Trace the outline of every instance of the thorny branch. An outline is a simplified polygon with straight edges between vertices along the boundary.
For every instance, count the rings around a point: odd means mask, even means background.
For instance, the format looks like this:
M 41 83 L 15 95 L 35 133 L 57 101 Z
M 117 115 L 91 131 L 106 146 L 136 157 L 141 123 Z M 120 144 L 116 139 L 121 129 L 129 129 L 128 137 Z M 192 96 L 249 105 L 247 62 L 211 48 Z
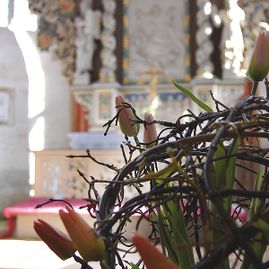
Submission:
M 237 188 L 232 187 L 227 189 L 217 185 L 213 176 L 214 164 L 220 160 L 228 161 L 233 158 L 237 158 L 236 167 L 255 176 L 259 171 L 241 163 L 248 160 L 266 171 L 269 164 L 268 156 L 269 148 L 264 146 L 269 140 L 269 104 L 267 98 L 250 95 L 241 100 L 232 108 L 227 107 L 213 98 L 218 112 L 208 112 L 195 115 L 191 112 L 187 115 L 181 116 L 175 123 L 154 121 L 167 131 L 159 133 L 157 146 L 148 148 L 142 143 L 132 145 L 130 141 L 121 146 L 126 164 L 120 169 L 114 169 L 111 165 L 99 162 L 89 153 L 77 157 L 88 157 L 93 161 L 118 172 L 111 181 L 93 179 L 93 184 L 108 183 L 96 211 L 97 220 L 96 229 L 106 242 L 107 252 L 107 262 L 111 269 L 115 268 L 117 259 L 120 268 L 127 268 L 124 261 L 117 252 L 117 244 L 124 241 L 124 233 L 126 225 L 134 214 L 140 214 L 140 220 L 145 219 L 151 223 L 152 230 L 149 236 L 153 240 L 160 241 L 156 226 L 157 224 L 150 216 L 158 214 L 158 208 L 166 206 L 169 201 L 174 201 L 182 208 L 187 228 L 196 227 L 192 235 L 192 243 L 196 250 L 199 261 L 194 268 L 213 268 L 224 255 L 243 251 L 257 268 L 269 268 L 268 262 L 263 264 L 253 251 L 248 242 L 256 236 L 258 230 L 249 223 L 239 227 L 233 219 L 240 218 L 239 213 L 229 212 L 223 207 L 223 200 L 229 197 L 240 213 L 242 209 L 248 210 L 251 199 L 256 198 L 263 202 L 258 216 L 269 220 L 268 215 L 262 213 L 268 211 L 268 204 L 265 199 L 269 197 L 268 182 L 258 190 L 249 190 L 238 184 Z M 225 233 L 229 239 L 218 247 L 213 253 L 202 254 L 201 249 L 211 242 L 204 242 L 199 235 L 200 231 L 206 229 L 208 224 L 205 220 L 208 213 L 218 215 L 221 222 L 226 224 L 221 229 L 221 233 Z M 127 201 L 123 198 L 127 188 L 133 188 L 135 196 Z M 229 148 L 237 139 L 240 143 L 237 153 L 232 153 Z M 225 152 L 224 157 L 216 158 L 216 152 L 220 144 Z M 113 123 L 117 121 L 117 115 L 105 125 L 107 128 L 105 135 Z M 139 154 L 135 157 L 128 159 L 124 146 L 134 157 L 136 150 Z M 248 142 L 253 138 L 265 142 L 260 144 Z M 131 252 L 133 245 L 129 242 L 125 253 Z M 213 204 L 216 211 L 209 211 L 208 205 Z M 142 120 L 137 117 L 137 122 L 144 124 Z M 238 181 L 236 174 L 234 181 Z

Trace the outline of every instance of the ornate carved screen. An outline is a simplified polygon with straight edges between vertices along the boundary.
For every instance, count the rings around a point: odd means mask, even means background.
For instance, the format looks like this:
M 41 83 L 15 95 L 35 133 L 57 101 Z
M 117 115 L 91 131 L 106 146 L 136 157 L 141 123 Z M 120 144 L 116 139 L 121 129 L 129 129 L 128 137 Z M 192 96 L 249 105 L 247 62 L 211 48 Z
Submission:
M 180 0 L 176 1 L 172 0 L 124 0 L 124 61 L 123 65 L 124 75 L 124 83 L 128 84 L 141 82 L 143 72 L 150 69 L 154 66 L 163 72 L 162 80 L 173 79 L 177 79 L 182 81 L 186 81 L 190 79 L 189 30 L 189 1 L 185 0 Z
M 244 24 L 242 28 L 243 36 L 244 37 L 245 53 L 244 57 L 243 68 L 247 69 L 250 58 L 258 35 L 263 29 L 269 31 L 269 0 L 254 1 L 248 0 L 243 0 L 243 8 L 245 12 L 245 17 Z

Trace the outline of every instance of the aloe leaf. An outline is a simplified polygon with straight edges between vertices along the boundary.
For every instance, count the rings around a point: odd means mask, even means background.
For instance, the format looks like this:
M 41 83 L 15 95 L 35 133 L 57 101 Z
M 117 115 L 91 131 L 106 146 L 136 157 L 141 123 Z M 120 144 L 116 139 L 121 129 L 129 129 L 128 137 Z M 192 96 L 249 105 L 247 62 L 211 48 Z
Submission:
M 143 179 L 146 180 L 150 178 L 150 179 L 154 179 L 157 181 L 155 182 L 161 183 L 167 178 L 168 178 L 178 169 L 178 165 L 176 160 L 173 160 L 170 164 L 161 170 L 157 172 L 151 172 L 145 175 Z
M 189 97 L 190 97 L 193 102 L 195 103 L 201 108 L 207 112 L 213 112 L 212 108 L 205 103 L 194 95 L 190 90 L 177 83 L 176 81 L 172 81 L 175 87 L 177 88 Z
M 178 206 L 172 201 L 171 201 L 167 203 L 168 207 L 166 211 L 165 209 L 165 214 L 166 216 L 176 244 L 176 246 L 178 257 L 178 263 L 181 269 L 193 268 L 192 267 L 194 263 L 194 259 L 193 252 L 190 240 L 186 229 L 185 220 L 180 206 Z
M 268 241 L 269 231 L 269 224 L 263 220 L 261 219 L 257 219 L 253 225 L 254 226 L 262 230 L 263 233 L 259 233 L 256 235 L 254 240 L 250 243 L 253 250 L 256 255 L 257 255 L 261 260 L 266 250 L 266 244 L 263 244 L 263 240 L 262 240 L 264 236 L 266 236 Z M 253 198 L 251 204 L 249 215 L 249 219 L 252 219 L 257 212 L 260 204 L 260 199 L 258 198 Z M 256 191 L 260 191 L 262 186 L 263 179 L 264 173 L 264 167 L 263 167 L 259 169 L 256 179 L 255 188 Z M 241 267 L 241 269 L 254 269 L 256 268 L 246 256 L 243 263 Z
M 261 219 L 257 219 L 253 224 L 254 227 L 256 227 L 262 231 L 258 233 L 257 233 L 254 239 L 249 243 L 251 246 L 256 256 L 257 256 L 261 261 L 263 257 L 267 247 L 267 244 L 264 243 L 265 237 L 268 241 L 269 237 L 269 224 L 265 221 Z M 248 256 L 245 256 L 244 259 L 241 269 L 256 269 L 256 267 L 251 261 Z
M 177 264 L 179 264 L 180 256 L 178 252 L 178 249 L 177 244 L 174 237 L 173 236 L 171 232 L 170 227 L 169 225 L 166 225 L 162 227 L 163 231 L 164 239 L 163 237 L 164 242 L 167 252 L 168 256 L 171 260 Z
M 212 180 L 216 188 L 221 188 L 221 189 L 225 188 L 227 183 L 226 180 L 227 164 L 226 151 L 224 146 L 221 142 L 217 147 L 214 157 L 215 161 L 214 162 L 214 168 L 211 175 Z M 209 230 L 206 235 L 208 241 L 213 243 L 208 248 L 209 252 L 213 250 L 219 240 L 222 240 L 223 235 L 220 230 L 220 227 L 223 227 L 221 219 L 220 219 L 218 211 L 212 201 L 209 201 L 208 207 L 211 214 L 210 218 L 210 222 L 212 229 Z M 228 257 L 223 257 L 223 260 L 219 261 L 219 263 L 216 267 L 216 269 L 230 269 Z
M 134 263 L 130 263 L 131 267 L 131 269 L 139 269 L 139 267 L 135 264 Z
M 259 169 L 256 179 L 255 188 L 256 191 L 260 191 L 261 189 L 262 183 L 263 181 L 264 169 L 263 167 Z M 260 200 L 259 198 L 253 198 L 251 204 L 249 216 L 251 219 L 255 214 L 256 213 L 259 206 Z
M 228 189 L 230 189 L 233 187 L 234 183 L 235 176 L 236 162 L 237 159 L 236 156 L 235 156 L 238 150 L 238 148 L 240 144 L 240 140 L 238 139 L 237 139 L 230 145 L 229 155 L 233 156 L 228 159 L 226 175 L 225 187 Z M 232 197 L 228 197 L 224 199 L 224 207 L 225 209 L 230 211 L 231 205 Z
M 215 153 L 214 158 L 218 160 L 214 161 L 215 172 L 216 180 L 215 185 L 216 183 L 216 187 L 224 187 L 226 182 L 226 175 L 227 167 L 226 156 L 226 152 L 224 146 L 221 144 L 219 144 Z

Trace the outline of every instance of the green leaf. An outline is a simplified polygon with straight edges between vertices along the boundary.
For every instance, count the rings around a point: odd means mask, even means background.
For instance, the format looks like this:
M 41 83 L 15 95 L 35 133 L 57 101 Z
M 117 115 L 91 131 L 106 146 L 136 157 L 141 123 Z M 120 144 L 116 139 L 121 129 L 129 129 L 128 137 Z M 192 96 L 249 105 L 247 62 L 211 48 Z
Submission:
M 130 263 L 131 267 L 131 269 L 139 269 L 139 267 L 135 264 L 134 263 Z
M 262 232 L 258 232 L 253 240 L 250 241 L 249 244 L 253 250 L 256 256 L 257 256 L 261 261 L 263 257 L 267 247 L 267 245 L 264 240 L 268 240 L 269 234 L 269 223 L 268 223 L 264 220 L 260 218 L 259 219 L 255 221 L 252 225 L 257 228 Z M 244 259 L 241 269 L 255 269 L 256 267 L 251 261 L 248 256 L 245 256 Z
M 224 187 L 226 183 L 226 172 L 227 168 L 226 159 L 226 154 L 225 147 L 221 144 L 219 144 L 215 153 L 214 158 L 218 160 L 214 161 L 215 172 L 216 180 L 215 185 L 216 183 L 216 187 Z
M 264 167 L 263 167 L 259 169 L 256 179 L 255 187 L 255 191 L 260 191 L 261 189 L 262 184 L 263 180 L 264 171 Z M 260 198 L 253 198 L 251 204 L 250 211 L 249 215 L 251 219 L 256 213 L 260 203 Z
M 177 83 L 176 81 L 172 81 L 175 87 L 177 88 L 189 97 L 190 97 L 192 101 L 198 105 L 199 107 L 208 112 L 213 112 L 212 108 L 205 103 L 194 95 L 190 90 Z
M 175 247 L 175 251 L 177 252 L 178 259 L 178 263 L 180 267 L 180 268 L 185 269 L 191 268 L 194 264 L 194 260 L 193 251 L 191 244 L 191 242 L 188 235 L 185 223 L 185 221 L 181 208 L 178 204 L 173 201 L 169 201 L 166 207 L 164 207 L 164 214 L 166 217 L 172 234 L 175 242 L 174 244 L 176 243 Z
M 229 158 L 227 163 L 226 182 L 225 187 L 230 188 L 232 188 L 234 184 L 235 175 L 236 165 L 236 158 L 237 160 L 236 154 L 237 154 L 240 143 L 240 141 L 239 139 L 235 139 L 233 143 L 231 144 L 229 149 L 228 152 L 228 156 Z M 232 157 L 229 157 L 230 156 Z
M 226 179 L 225 186 L 227 189 L 231 189 L 233 187 L 234 183 L 235 176 L 236 162 L 237 159 L 235 155 L 237 153 L 239 145 L 240 145 L 240 141 L 241 140 L 237 139 L 230 145 L 228 156 L 233 156 L 228 159 L 226 175 Z M 228 197 L 224 199 L 224 208 L 229 211 L 231 206 L 232 197 Z
M 269 239 L 269 223 L 264 220 L 260 218 L 254 222 L 253 226 L 261 230 L 262 230 L 263 234 Z

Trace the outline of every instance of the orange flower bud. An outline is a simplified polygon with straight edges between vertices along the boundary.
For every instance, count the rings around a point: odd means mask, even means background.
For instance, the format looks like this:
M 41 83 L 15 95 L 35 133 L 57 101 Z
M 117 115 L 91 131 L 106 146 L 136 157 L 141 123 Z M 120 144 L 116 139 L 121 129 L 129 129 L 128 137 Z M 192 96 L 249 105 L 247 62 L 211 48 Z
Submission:
M 86 261 L 99 261 L 104 259 L 105 253 L 105 246 L 104 242 L 101 238 L 97 236 L 95 232 L 85 221 L 81 216 L 70 207 L 66 207 L 67 212 L 61 209 L 59 212 L 61 218 L 67 231 L 80 255 Z
M 267 75 L 269 71 L 269 32 L 261 32 L 258 37 L 256 41 L 256 43 L 251 59 L 247 72 L 247 74 L 253 81 L 258 82 L 264 79 Z
M 144 143 L 148 144 L 149 148 L 150 147 L 154 145 L 154 143 L 151 143 L 157 139 L 157 132 L 155 123 L 153 123 L 154 121 L 154 119 L 151 113 L 146 113 L 148 112 L 144 113 L 144 120 L 146 124 L 145 123 L 144 132 Z
M 44 221 L 40 219 L 36 220 L 38 221 L 34 221 L 34 228 L 39 237 L 44 241 L 53 252 L 63 260 L 65 260 L 69 258 L 74 254 L 76 250 L 74 245 L 69 237 L 62 232 L 56 228 L 50 225 Z
M 179 267 L 171 261 L 158 250 L 147 238 L 136 233 L 133 237 L 133 242 L 141 257 L 145 264 L 147 269 L 179 269 Z
M 118 117 L 120 128 L 123 134 L 124 134 L 131 137 L 133 136 L 137 136 L 140 126 L 138 123 L 135 123 L 136 119 L 137 120 L 135 115 L 133 111 L 126 103 L 125 99 L 121 96 L 117 96 L 115 101 L 117 110 L 119 112 Z

